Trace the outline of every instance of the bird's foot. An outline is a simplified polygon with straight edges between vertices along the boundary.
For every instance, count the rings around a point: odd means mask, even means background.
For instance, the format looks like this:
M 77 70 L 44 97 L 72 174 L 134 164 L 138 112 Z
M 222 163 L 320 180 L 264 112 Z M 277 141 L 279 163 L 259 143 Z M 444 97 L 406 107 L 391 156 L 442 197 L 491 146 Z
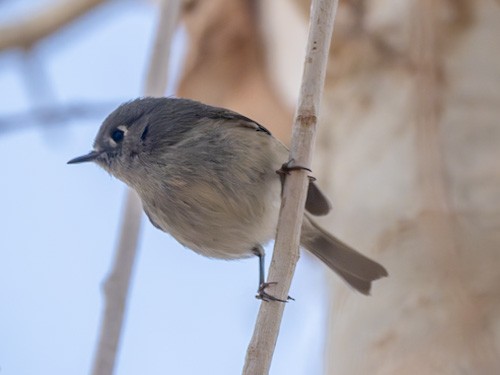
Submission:
M 257 290 L 256 298 L 266 302 L 272 301 L 276 301 L 286 303 L 290 300 L 296 300 L 288 295 L 287 300 L 283 300 L 269 294 L 264 290 L 270 285 L 277 284 L 277 282 L 263 282 L 259 287 L 258 292 Z
M 297 170 L 305 170 L 311 172 L 312 172 L 310 168 L 304 167 L 305 166 L 294 165 L 294 159 L 290 159 L 290 160 L 282 165 L 281 168 L 276 171 L 277 175 L 278 174 L 284 178 L 285 176 L 290 174 L 290 171 Z M 308 176 L 309 180 L 312 182 L 316 180 L 316 178 L 312 176 Z

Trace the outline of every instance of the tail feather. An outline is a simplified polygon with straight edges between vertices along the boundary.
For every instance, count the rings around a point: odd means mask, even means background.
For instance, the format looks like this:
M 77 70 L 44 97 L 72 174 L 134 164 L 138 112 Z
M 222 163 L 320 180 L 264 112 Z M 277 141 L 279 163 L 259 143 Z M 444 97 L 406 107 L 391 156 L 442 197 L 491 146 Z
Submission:
M 354 288 L 364 294 L 369 294 L 371 282 L 382 277 L 389 276 L 386 270 L 383 266 L 358 252 L 333 236 L 320 227 L 306 214 L 304 220 L 302 227 L 301 244 L 309 251 L 316 256 Z
M 359 292 L 366 295 L 370 295 L 371 285 L 371 281 L 368 281 L 357 277 L 348 273 L 347 273 L 340 269 L 332 268 L 338 275 L 352 287 L 355 289 Z

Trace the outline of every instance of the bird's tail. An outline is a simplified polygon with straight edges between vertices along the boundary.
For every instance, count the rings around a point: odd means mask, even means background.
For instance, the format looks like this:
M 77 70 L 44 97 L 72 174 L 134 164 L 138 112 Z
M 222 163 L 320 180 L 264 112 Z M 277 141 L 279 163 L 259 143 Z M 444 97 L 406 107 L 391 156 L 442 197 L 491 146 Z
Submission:
M 389 275 L 383 266 L 363 255 L 339 240 L 324 230 L 309 217 L 309 215 L 305 214 L 302 226 L 301 242 L 302 246 L 317 257 L 355 289 L 364 294 L 368 295 L 371 287 L 371 282 L 380 278 Z

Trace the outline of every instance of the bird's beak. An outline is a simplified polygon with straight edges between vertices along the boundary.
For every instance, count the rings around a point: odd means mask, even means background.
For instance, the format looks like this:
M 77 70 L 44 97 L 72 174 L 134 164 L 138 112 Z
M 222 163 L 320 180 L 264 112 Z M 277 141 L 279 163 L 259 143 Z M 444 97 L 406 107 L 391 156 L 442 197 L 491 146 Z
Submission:
M 100 154 L 101 156 L 102 151 L 96 151 L 94 150 L 85 155 L 74 158 L 67 162 L 67 164 L 73 164 L 87 162 L 94 161 Z

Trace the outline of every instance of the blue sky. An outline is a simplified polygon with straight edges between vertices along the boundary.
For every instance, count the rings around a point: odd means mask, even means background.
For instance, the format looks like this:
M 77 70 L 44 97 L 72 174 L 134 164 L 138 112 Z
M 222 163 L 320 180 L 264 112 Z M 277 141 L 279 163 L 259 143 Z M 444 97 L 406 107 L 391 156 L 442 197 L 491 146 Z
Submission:
M 67 166 L 65 161 L 89 151 L 104 114 L 88 119 L 52 124 L 36 124 L 22 130 L 0 131 L 0 154 L 2 177 L 0 187 L 1 227 L 0 244 L 0 368 L 1 374 L 29 375 L 34 374 L 71 375 L 89 374 L 103 307 L 101 286 L 111 263 L 119 227 L 125 186 L 94 165 Z M 260 302 L 254 298 L 258 279 L 258 263 L 256 259 L 228 262 L 207 259 L 185 249 L 164 233 L 157 230 L 144 219 L 143 227 L 116 374 L 240 374 Z M 26 65 L 22 52 L 14 51 L 0 54 L 0 119 L 43 104 L 92 103 L 118 103 L 141 95 L 155 20 L 155 9 L 146 2 L 113 2 L 54 37 L 43 42 L 31 53 L 51 84 L 44 94 L 30 95 L 24 72 Z M 297 301 L 287 305 L 272 369 L 272 374 L 321 374 L 326 314 L 324 268 L 316 260 L 302 256 L 290 291 Z M 0 23 L 25 12 L 41 1 L 0 1 Z M 187 37 L 179 30 L 174 46 L 174 75 L 181 66 L 181 51 Z M 12 129 L 23 124 L 8 124 Z

